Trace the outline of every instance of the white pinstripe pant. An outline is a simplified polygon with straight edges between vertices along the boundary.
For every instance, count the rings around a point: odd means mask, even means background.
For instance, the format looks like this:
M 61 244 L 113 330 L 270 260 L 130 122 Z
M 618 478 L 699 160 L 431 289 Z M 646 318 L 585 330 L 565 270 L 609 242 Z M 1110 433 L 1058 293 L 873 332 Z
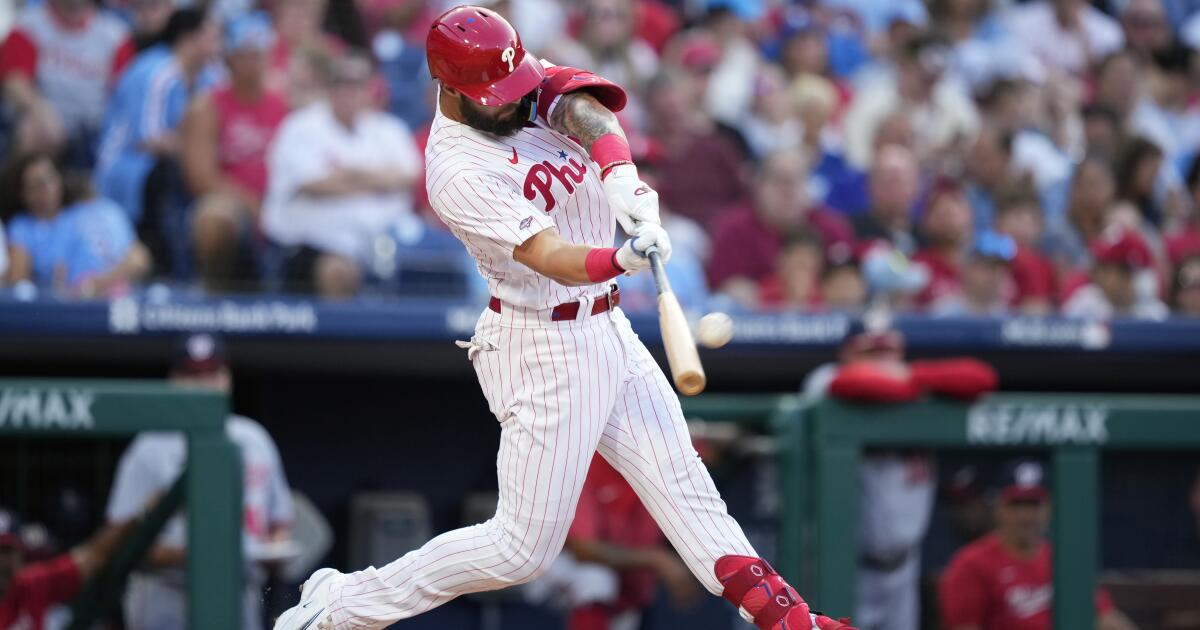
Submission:
M 473 362 L 489 405 L 503 427 L 498 457 L 499 501 L 496 516 L 481 524 L 447 532 L 390 564 L 349 574 L 333 607 L 335 628 L 380 628 L 431 609 L 463 594 L 497 589 L 528 582 L 547 569 L 562 548 L 593 453 L 598 450 L 629 481 L 691 571 L 708 590 L 718 595 L 722 589 L 714 574 L 715 560 L 726 554 L 757 555 L 728 511 L 691 443 L 677 397 L 662 372 L 618 309 L 577 321 L 551 322 L 548 313 L 506 307 L 501 315 L 486 309 L 478 324 L 475 340 L 496 349 L 479 353 Z

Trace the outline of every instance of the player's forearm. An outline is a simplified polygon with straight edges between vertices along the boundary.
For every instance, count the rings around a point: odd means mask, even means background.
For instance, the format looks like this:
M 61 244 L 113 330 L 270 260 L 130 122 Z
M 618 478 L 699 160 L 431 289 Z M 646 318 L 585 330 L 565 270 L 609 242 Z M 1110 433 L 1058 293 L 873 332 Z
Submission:
M 587 263 L 589 254 L 597 248 L 584 245 L 572 245 L 564 242 L 553 247 L 536 247 L 523 250 L 520 246 L 514 252 L 514 258 L 519 262 L 563 285 L 570 286 L 582 286 L 597 283 L 590 277 Z
M 592 95 L 582 91 L 569 93 L 562 96 L 551 115 L 550 124 L 554 130 L 577 139 L 590 153 L 596 140 L 608 134 L 614 134 L 625 140 L 626 136 L 615 114 L 604 106 Z
M 72 549 L 70 553 L 75 564 L 84 580 L 88 578 L 101 568 L 130 533 L 137 520 L 132 520 L 107 525 L 100 530 L 88 541 Z

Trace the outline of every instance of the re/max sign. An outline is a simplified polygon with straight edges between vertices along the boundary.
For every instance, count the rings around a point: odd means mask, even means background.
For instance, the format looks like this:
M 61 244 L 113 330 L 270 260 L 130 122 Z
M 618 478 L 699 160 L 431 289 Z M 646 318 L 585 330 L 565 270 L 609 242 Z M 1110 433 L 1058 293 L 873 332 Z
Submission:
M 93 429 L 95 424 L 92 412 L 94 394 L 91 390 L 75 389 L 52 389 L 0 389 L 0 429 Z
M 1109 414 L 1107 407 L 1099 404 L 1039 403 L 1004 404 L 986 403 L 973 407 L 969 412 L 967 422 L 967 441 L 973 444 L 1102 444 L 1108 440 L 1107 422 Z

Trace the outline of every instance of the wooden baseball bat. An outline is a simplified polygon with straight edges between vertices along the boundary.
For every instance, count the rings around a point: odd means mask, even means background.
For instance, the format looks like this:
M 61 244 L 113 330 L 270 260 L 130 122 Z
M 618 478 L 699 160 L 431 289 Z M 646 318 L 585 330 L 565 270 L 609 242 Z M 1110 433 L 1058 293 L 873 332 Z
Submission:
M 646 253 L 649 257 L 658 296 L 657 300 L 660 319 L 660 328 L 664 346 L 674 382 L 681 393 L 688 396 L 693 396 L 703 391 L 706 385 L 706 378 L 690 327 L 666 276 L 664 266 L 656 250 L 652 249 Z

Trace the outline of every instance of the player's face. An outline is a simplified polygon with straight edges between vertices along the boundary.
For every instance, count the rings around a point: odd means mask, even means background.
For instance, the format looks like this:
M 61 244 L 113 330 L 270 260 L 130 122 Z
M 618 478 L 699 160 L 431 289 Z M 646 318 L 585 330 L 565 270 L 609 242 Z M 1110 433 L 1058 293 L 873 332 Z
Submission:
M 459 94 L 460 104 L 460 111 L 466 124 L 481 131 L 501 136 L 511 136 L 521 129 L 530 118 L 532 103 L 532 94 L 516 102 L 497 107 L 489 107 L 477 104 L 463 94 Z
M 1012 541 L 1026 548 L 1032 548 L 1043 540 L 1048 526 L 1050 509 L 1048 501 L 1005 501 L 1001 500 L 997 513 L 997 528 L 1002 538 Z

